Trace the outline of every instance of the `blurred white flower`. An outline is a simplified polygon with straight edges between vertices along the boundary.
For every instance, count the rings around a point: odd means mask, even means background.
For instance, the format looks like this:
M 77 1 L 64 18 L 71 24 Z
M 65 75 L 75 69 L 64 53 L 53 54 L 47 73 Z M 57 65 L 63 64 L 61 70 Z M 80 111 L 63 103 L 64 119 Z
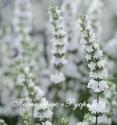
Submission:
M 45 96 L 44 95 L 44 92 L 38 87 L 35 86 L 34 89 L 35 93 L 36 91 L 37 96 L 41 97 Z M 39 97 L 37 97 L 37 98 L 38 98 Z
M 106 81 L 99 81 L 99 82 L 93 79 L 91 79 L 90 82 L 89 82 L 87 87 L 93 90 L 93 92 L 98 93 L 103 92 L 108 89 L 108 86 Z
M 62 75 L 64 74 L 60 72 L 58 73 L 53 74 L 55 75 L 51 75 L 51 80 L 52 82 L 57 84 L 63 82 L 65 79 L 64 75 Z
M 96 67 L 96 63 L 94 62 L 90 62 L 88 65 L 88 66 L 92 72 Z
M 45 125 L 52 125 L 52 123 L 48 121 L 47 122 L 46 120 Z
M 0 125 L 7 125 L 3 119 L 0 119 Z
M 101 13 L 103 6 L 103 2 L 100 0 L 92 0 L 92 4 L 91 2 L 90 6 L 88 10 L 88 11 L 87 15 L 88 13 L 90 23 L 96 35 L 96 39 L 98 43 L 99 42 L 101 41 L 102 28 L 101 23 L 100 19 L 101 21 L 101 14 L 103 13 Z
M 64 57 L 60 58 L 57 58 L 53 56 L 52 60 L 52 64 L 57 65 L 62 64 L 60 65 L 64 65 L 68 62 L 67 61 Z
M 100 60 L 97 62 L 97 66 L 100 68 L 102 68 L 106 65 L 105 64 L 104 60 Z
M 93 114 L 98 114 L 106 112 L 106 106 L 105 101 L 99 100 L 99 102 L 96 101 L 98 100 L 92 100 L 94 101 L 90 104 L 87 104 L 87 108 L 88 107 L 90 112 Z
M 21 75 L 18 75 L 17 80 L 17 84 L 19 85 L 23 85 L 25 80 L 25 78 L 23 74 L 19 74 Z

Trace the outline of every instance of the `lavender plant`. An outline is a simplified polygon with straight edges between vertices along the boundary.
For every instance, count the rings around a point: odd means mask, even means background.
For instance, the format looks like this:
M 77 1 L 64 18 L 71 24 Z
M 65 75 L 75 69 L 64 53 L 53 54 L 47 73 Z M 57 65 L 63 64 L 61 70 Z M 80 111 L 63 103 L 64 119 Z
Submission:
M 95 115 L 96 119 L 96 125 L 98 125 L 98 117 L 105 112 L 105 102 L 101 100 L 100 99 L 100 94 L 104 92 L 108 87 L 108 86 L 105 80 L 107 77 L 107 73 L 104 67 L 104 63 L 102 51 L 101 51 L 99 46 L 96 42 L 95 34 L 93 32 L 86 16 L 81 16 L 80 21 L 81 30 L 82 36 L 84 39 L 84 43 L 86 50 L 86 55 L 85 59 L 86 58 L 88 62 L 88 66 L 90 70 L 90 76 L 89 74 L 90 80 L 90 82 L 89 82 L 87 87 L 91 89 L 96 95 L 97 96 L 95 100 L 93 100 L 92 104 L 89 104 L 88 107 L 89 111 L 93 114 Z
M 52 113 L 48 106 L 49 106 L 49 102 L 44 98 L 44 93 L 39 87 L 35 86 L 35 83 L 33 82 L 33 78 L 31 73 L 29 67 L 27 67 L 23 66 L 21 62 L 19 62 L 19 70 L 20 72 L 17 80 L 18 84 L 23 85 L 26 90 L 28 94 L 27 96 L 28 96 L 31 101 L 33 105 L 32 110 L 32 116 L 30 116 L 32 120 L 31 121 L 32 125 L 33 124 L 36 122 L 40 124 L 44 123 L 48 121 L 49 122 L 48 120 L 51 119 Z
M 30 118 L 31 118 L 31 124 L 39 123 L 40 124 L 51 124 L 51 122 L 49 122 L 50 117 L 51 119 L 52 114 L 51 110 L 48 108 L 48 104 L 49 102 L 43 97 L 44 95 L 43 91 L 38 87 L 36 87 L 34 81 L 34 77 L 32 77 L 32 73 L 35 73 L 32 71 L 36 71 L 33 69 L 37 68 L 36 61 L 37 61 L 33 51 L 37 45 L 38 44 L 32 43 L 31 44 L 31 39 L 29 34 L 30 32 L 30 26 L 31 28 L 30 19 L 31 15 L 29 10 L 28 10 L 30 7 L 30 1 L 18 1 L 20 0 L 16 1 L 16 15 L 14 21 L 14 29 L 17 36 L 16 38 L 20 38 L 16 41 L 18 44 L 18 46 L 19 52 L 18 58 L 16 62 L 18 63 L 16 64 L 18 73 L 17 82 L 19 86 L 23 86 L 25 92 L 26 90 L 27 92 L 27 97 L 32 101 L 30 102 L 34 105 L 31 108 L 32 110 Z M 24 119 L 25 124 L 28 124 L 28 122 L 26 118 L 26 114 L 24 113 Z
M 116 55 L 117 49 L 116 35 L 113 39 L 113 34 L 116 34 L 116 14 L 116 0 L 109 1 L 101 0 L 55 0 L 58 5 L 52 4 L 49 10 L 51 28 L 49 28 L 47 10 L 49 1 L 45 0 L 34 1 L 28 0 L 15 0 L 15 5 L 13 0 L 5 0 L 0 2 L 0 119 L 0 125 L 21 125 L 53 125 L 51 124 L 60 125 L 73 125 L 77 123 L 77 125 L 116 125 L 117 121 L 116 117 L 117 115 L 117 88 L 116 84 L 117 80 L 117 53 Z M 26 100 L 27 104 L 31 103 L 32 107 L 11 107 L 17 99 L 17 98 Z M 77 23 L 80 13 L 86 13 L 89 17 L 88 21 L 85 17 L 81 17 L 81 29 L 83 37 L 80 37 L 79 28 L 79 23 Z M 72 106 L 85 102 L 87 103 L 87 99 L 90 103 L 82 109 L 82 110 L 77 107 L 74 111 Z M 58 107 L 51 110 L 49 107 L 49 99 L 53 103 L 57 103 Z M 69 98 L 74 102 L 70 106 L 66 107 L 66 104 L 62 104 Z M 82 38 L 84 39 L 83 43 L 85 48 L 78 42 L 82 40 Z M 52 71 L 50 72 L 50 60 L 52 63 Z M 106 58 L 106 62 L 103 58 L 103 53 Z M 83 54 L 86 48 L 86 56 Z M 13 27 L 11 27 L 11 21 L 13 17 L 12 25 Z M 108 70 L 109 77 L 108 77 L 106 69 Z M 12 12 L 14 12 L 14 16 L 12 17 Z M 52 28 L 52 34 L 49 32 Z M 90 74 L 88 71 L 88 66 L 90 70 Z M 34 19 L 32 22 L 32 14 Z M 67 57 L 67 65 L 66 62 L 66 55 Z M 88 62 L 84 59 L 85 56 Z M 14 11 L 12 11 L 14 4 Z M 102 45 L 100 48 L 98 44 Z M 101 49 L 105 51 L 102 53 Z M 51 80 L 49 77 L 51 73 Z M 65 84 L 58 84 L 63 82 Z M 85 87 L 88 82 L 87 88 Z M 102 27 L 104 28 L 102 33 Z M 11 29 L 13 28 L 13 34 Z M 51 36 L 52 38 L 50 43 Z M 47 101 L 45 97 L 47 97 Z
M 58 7 L 53 4 L 52 4 L 49 10 L 50 19 L 50 23 L 51 21 L 53 31 L 52 38 L 51 43 L 52 41 L 52 63 L 54 68 L 54 72 L 52 76 L 51 74 L 51 81 L 56 84 L 63 82 L 65 79 L 65 78 L 62 72 L 62 67 L 65 65 L 66 61 L 65 56 L 66 50 L 65 46 L 67 42 L 66 34 L 64 30 L 62 21 L 61 12 L 58 8 Z

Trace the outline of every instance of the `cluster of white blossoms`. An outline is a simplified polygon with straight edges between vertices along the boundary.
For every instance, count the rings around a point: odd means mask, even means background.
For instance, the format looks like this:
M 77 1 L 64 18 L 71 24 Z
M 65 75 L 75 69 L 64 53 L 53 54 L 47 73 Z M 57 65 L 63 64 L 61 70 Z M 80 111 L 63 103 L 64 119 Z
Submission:
M 43 98 L 40 100 L 40 104 L 35 108 L 34 117 L 37 121 L 38 122 L 44 123 L 46 125 L 48 122 L 48 124 L 52 124 L 50 121 L 53 114 L 51 110 L 49 108 L 49 102 L 45 99 L 47 98 Z
M 0 125 L 7 125 L 3 119 L 0 119 Z
M 98 103 L 97 100 L 93 100 L 93 102 L 92 103 L 87 105 L 87 107 L 90 109 L 88 110 L 92 112 L 92 114 L 96 114 L 96 113 L 100 114 L 105 112 L 106 111 L 106 107 L 104 106 L 106 106 L 105 101 L 101 100 L 100 99 Z
M 35 118 L 37 123 L 38 122 L 44 123 L 48 121 L 48 123 L 51 118 L 53 113 L 52 112 L 49 107 L 49 103 L 44 97 L 44 93 L 39 87 L 35 86 L 35 83 L 33 81 L 33 76 L 29 68 L 30 67 L 26 67 L 21 64 L 20 66 L 19 64 L 19 70 L 20 72 L 18 76 L 17 81 L 19 85 L 24 86 L 27 91 L 29 99 L 30 99 L 34 106 L 34 120 Z
M 106 79 L 108 74 L 107 75 L 107 70 L 106 72 L 104 65 L 105 67 L 105 63 L 103 59 L 103 55 L 102 51 L 101 51 L 99 46 L 96 42 L 95 37 L 95 35 L 92 30 L 87 20 L 87 17 L 83 16 L 81 18 L 81 23 L 80 21 L 82 35 L 85 41 L 84 40 L 84 44 L 86 48 L 86 58 L 88 62 L 88 66 L 90 70 L 90 82 L 88 84 L 88 88 L 92 89 L 93 92 L 98 93 L 104 92 L 108 87 L 108 86 L 105 80 Z
M 50 22 L 52 25 L 53 32 L 52 35 L 52 41 L 51 39 L 52 45 L 52 62 L 54 69 L 54 73 L 55 74 L 51 75 L 51 80 L 52 82 L 57 84 L 58 83 L 62 83 L 60 82 L 64 81 L 65 78 L 61 70 L 62 70 L 63 67 L 66 63 L 65 55 L 66 51 L 66 45 L 67 41 L 66 34 L 64 30 L 62 20 L 61 13 L 57 6 L 53 4 L 52 4 L 49 9 Z
M 97 81 L 93 79 L 91 79 L 90 82 L 89 82 L 87 87 L 92 89 L 95 93 L 103 92 L 107 87 L 107 85 L 106 81 L 100 81 L 100 83 Z
M 93 32 L 86 16 L 81 16 L 80 21 L 81 30 L 82 36 L 84 39 L 84 43 L 86 50 L 86 58 L 88 62 L 88 66 L 90 70 L 90 76 L 89 74 L 90 80 L 87 87 L 91 89 L 95 94 L 96 92 L 97 98 L 97 99 L 92 102 L 92 103 L 87 106 L 90 112 L 96 116 L 96 123 L 97 121 L 97 117 L 104 113 L 105 111 L 106 106 L 105 101 L 101 101 L 99 98 L 99 94 L 100 94 L 109 88 L 108 87 L 108 86 L 105 80 L 107 77 L 107 71 L 105 69 L 105 63 L 104 63 L 102 51 L 101 51 L 99 46 L 96 42 L 95 34 Z
M 89 17 L 89 20 L 93 29 L 96 34 L 96 35 L 98 42 L 100 42 L 102 30 L 100 19 L 101 19 L 101 12 L 103 5 L 102 1 L 100 0 L 92 0 L 92 2 L 88 10 L 88 13 L 87 13 Z
M 95 123 L 95 116 L 91 115 L 93 114 L 86 113 L 88 114 L 85 114 L 83 121 L 84 122 L 78 122 L 77 125 L 94 125 Z M 101 124 L 106 125 L 111 125 L 111 119 L 105 115 L 101 116 L 99 118 L 99 124 L 100 124 L 103 125 Z

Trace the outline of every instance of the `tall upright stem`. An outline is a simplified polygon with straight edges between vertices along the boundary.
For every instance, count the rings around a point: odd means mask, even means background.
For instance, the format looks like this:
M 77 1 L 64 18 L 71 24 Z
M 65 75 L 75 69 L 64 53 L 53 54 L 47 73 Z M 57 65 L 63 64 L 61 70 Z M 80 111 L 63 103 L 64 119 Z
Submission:
M 98 125 L 98 116 L 96 114 L 96 125 Z
M 96 114 L 96 125 L 98 125 L 98 114 Z M 99 101 L 99 93 L 97 93 L 97 104 Z
M 32 125 L 34 124 L 34 113 L 35 107 L 33 102 L 32 111 L 32 116 L 31 121 Z

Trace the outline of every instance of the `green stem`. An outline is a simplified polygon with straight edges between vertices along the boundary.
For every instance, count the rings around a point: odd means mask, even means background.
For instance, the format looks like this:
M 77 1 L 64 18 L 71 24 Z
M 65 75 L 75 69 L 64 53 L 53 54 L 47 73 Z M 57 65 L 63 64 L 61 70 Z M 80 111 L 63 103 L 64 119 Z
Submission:
M 96 116 L 96 125 L 98 125 L 98 116 Z
M 32 123 L 32 125 L 34 125 L 34 109 L 35 109 L 35 106 L 33 105 L 33 107 L 32 107 L 32 118 L 31 118 L 31 123 Z M 33 103 L 34 104 L 34 103 Z
M 96 125 L 98 125 L 98 114 L 96 114 Z M 99 101 L 99 93 L 97 93 L 97 104 Z
M 99 101 L 99 93 L 97 93 L 97 104 Z

